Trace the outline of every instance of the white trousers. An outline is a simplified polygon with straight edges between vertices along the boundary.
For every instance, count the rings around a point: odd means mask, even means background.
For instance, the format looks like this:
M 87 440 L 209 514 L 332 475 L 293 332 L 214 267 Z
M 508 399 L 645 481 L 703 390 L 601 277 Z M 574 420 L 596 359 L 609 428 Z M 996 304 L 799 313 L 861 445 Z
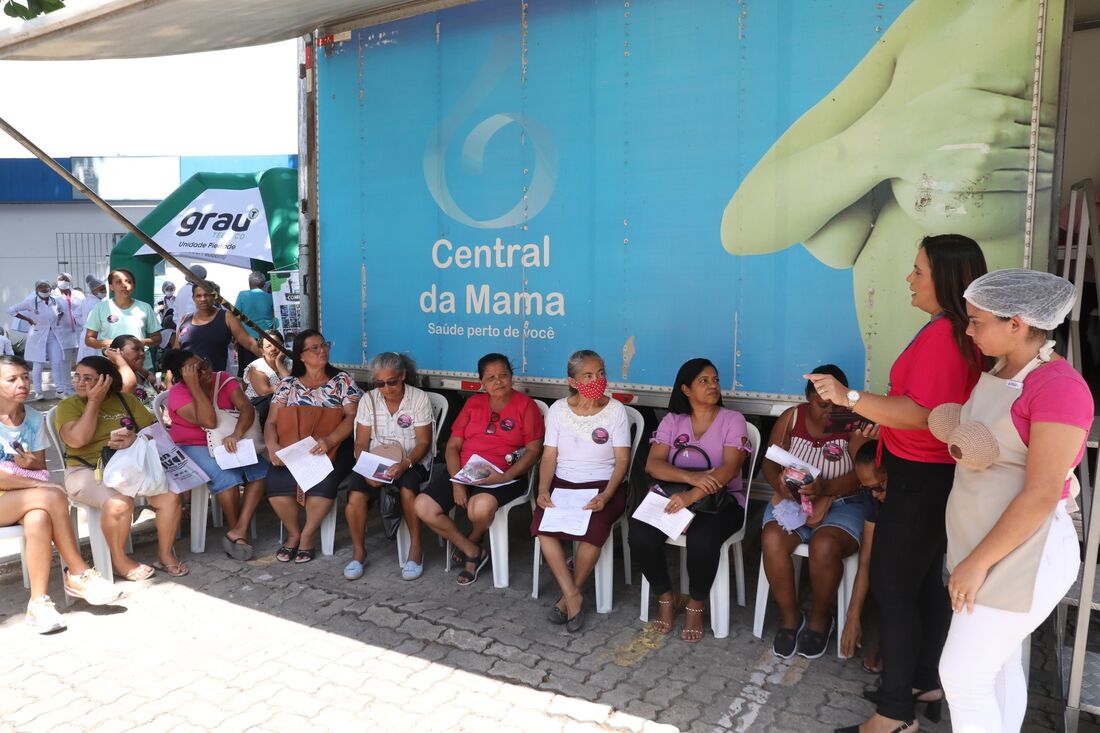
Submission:
M 51 337 L 46 341 L 47 358 L 50 365 L 55 390 L 60 394 L 70 395 L 74 393 L 71 377 L 71 360 L 56 338 Z M 46 362 L 32 362 L 32 379 L 34 391 L 42 396 L 42 372 Z
M 1054 609 L 1075 581 L 1080 567 L 1080 551 L 1076 533 L 1063 501 L 1056 508 L 1040 563 L 1030 611 L 1023 613 L 1005 611 L 975 604 L 973 615 L 965 612 L 954 614 L 939 667 L 942 686 L 949 706 L 953 732 L 958 733 L 1019 733 L 1027 707 L 1027 689 L 1022 662 L 1022 643 Z

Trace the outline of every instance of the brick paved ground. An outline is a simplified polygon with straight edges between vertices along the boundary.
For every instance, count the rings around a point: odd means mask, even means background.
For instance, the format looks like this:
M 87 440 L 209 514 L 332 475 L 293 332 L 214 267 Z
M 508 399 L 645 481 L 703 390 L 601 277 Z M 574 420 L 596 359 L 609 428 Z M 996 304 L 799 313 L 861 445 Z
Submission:
M 336 554 L 301 566 L 274 563 L 278 526 L 267 508 L 262 509 L 257 560 L 241 564 L 221 554 L 218 530 L 210 529 L 207 554 L 190 555 L 186 535 L 176 549 L 192 568 L 190 576 L 175 581 L 160 574 L 145 583 L 122 583 L 127 593 L 116 607 L 92 608 L 78 601 L 65 614 L 69 630 L 46 638 L 30 632 L 21 621 L 26 601 L 15 558 L 7 558 L 0 591 L 0 731 L 216 730 L 220 731 L 359 730 L 367 724 L 380 731 L 581 731 L 586 730 L 819 731 L 857 722 L 872 711 L 859 692 L 875 682 L 854 659 L 842 663 L 832 653 L 816 661 L 775 659 L 770 650 L 774 612 L 761 641 L 750 634 L 758 550 L 753 532 L 747 548 L 749 608 L 733 607 L 730 637 L 692 645 L 648 631 L 638 619 L 638 585 L 626 586 L 617 571 L 613 614 L 591 614 L 584 632 L 571 635 L 543 620 L 554 594 L 552 576 L 543 568 L 541 599 L 530 598 L 532 545 L 525 528 L 530 514 L 515 511 L 511 529 L 511 588 L 493 589 L 490 567 L 471 588 L 458 588 L 435 542 L 429 542 L 425 577 L 413 583 L 399 580 L 395 546 L 383 538 L 376 518 L 369 525 L 367 574 L 349 584 L 340 574 L 351 553 L 343 517 L 338 525 Z M 1051 670 L 1049 632 L 1035 638 L 1027 731 L 1054 730 L 1060 707 L 1050 695 Z M 155 560 L 150 522 L 134 533 L 138 559 Z M 1080 730 L 1095 733 L 1100 727 L 1087 715 Z M 62 598 L 56 571 L 50 589 L 56 601 Z M 947 720 L 924 730 L 949 731 Z M 585 602 L 595 606 L 591 585 Z

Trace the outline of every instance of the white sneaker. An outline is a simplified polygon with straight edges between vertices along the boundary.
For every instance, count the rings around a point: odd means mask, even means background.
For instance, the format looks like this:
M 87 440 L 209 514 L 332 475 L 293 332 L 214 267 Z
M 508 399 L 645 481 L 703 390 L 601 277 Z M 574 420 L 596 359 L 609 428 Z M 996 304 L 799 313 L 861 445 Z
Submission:
M 67 594 L 73 597 L 81 598 L 92 605 L 105 605 L 117 600 L 122 594 L 121 590 L 105 579 L 94 568 L 90 568 L 78 575 L 67 572 L 64 587 Z
M 28 604 L 25 622 L 40 634 L 45 634 L 65 629 L 66 625 L 58 611 L 48 595 L 44 595 L 37 598 L 32 598 Z

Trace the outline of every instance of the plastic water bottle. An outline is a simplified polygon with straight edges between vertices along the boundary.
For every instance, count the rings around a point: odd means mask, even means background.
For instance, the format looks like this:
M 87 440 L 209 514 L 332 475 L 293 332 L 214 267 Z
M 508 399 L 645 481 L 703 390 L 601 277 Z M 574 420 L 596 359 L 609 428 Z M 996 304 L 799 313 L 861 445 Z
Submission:
M 505 456 L 505 460 L 508 465 L 512 465 L 522 457 L 527 451 L 526 447 L 521 447 L 516 450 L 510 453 Z

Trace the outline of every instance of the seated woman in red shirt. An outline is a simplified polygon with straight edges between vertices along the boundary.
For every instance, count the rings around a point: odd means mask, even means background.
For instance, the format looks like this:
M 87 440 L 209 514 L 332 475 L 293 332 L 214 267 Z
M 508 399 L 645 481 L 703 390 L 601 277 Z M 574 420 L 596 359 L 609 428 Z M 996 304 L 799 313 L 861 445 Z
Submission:
M 470 585 L 490 558 L 488 552 L 478 544 L 496 515 L 496 509 L 528 492 L 527 473 L 535 465 L 541 452 L 544 429 L 542 416 L 533 399 L 511 387 L 513 371 L 507 356 L 491 352 L 478 361 L 478 373 L 484 391 L 469 397 L 454 422 L 445 452 L 447 473 L 437 472 L 428 489 L 417 497 L 415 507 L 420 519 L 461 553 L 464 566 L 457 579 L 458 585 Z M 467 484 L 451 480 L 475 454 L 502 471 L 485 469 L 485 475 Z M 473 527 L 469 536 L 462 534 L 448 514 L 456 505 L 465 508 Z M 525 451 L 510 464 L 505 457 L 521 449 Z

